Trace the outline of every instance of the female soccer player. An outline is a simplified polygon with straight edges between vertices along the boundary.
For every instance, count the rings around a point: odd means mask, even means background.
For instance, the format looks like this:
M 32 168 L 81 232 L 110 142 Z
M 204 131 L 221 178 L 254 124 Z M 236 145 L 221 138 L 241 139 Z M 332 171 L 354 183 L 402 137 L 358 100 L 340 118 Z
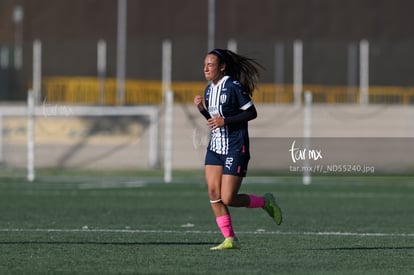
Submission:
M 220 245 L 210 248 L 214 250 L 233 249 L 240 248 L 234 231 L 228 206 L 234 207 L 263 208 L 274 220 L 279 226 L 283 220 L 281 210 L 276 203 L 273 195 L 268 193 L 262 197 L 249 194 L 238 194 L 243 179 L 246 175 L 248 163 L 250 158 L 249 145 L 248 122 L 258 116 L 252 101 L 251 96 L 256 86 L 259 74 L 256 61 L 227 50 L 215 49 L 207 54 L 204 61 L 204 71 L 205 79 L 210 82 L 204 93 L 204 104 L 202 96 L 198 95 L 194 97 L 194 103 L 203 116 L 207 119 L 207 124 L 211 130 L 211 136 L 205 159 L 205 176 L 208 187 L 208 192 L 212 209 L 221 232 L 225 239 Z

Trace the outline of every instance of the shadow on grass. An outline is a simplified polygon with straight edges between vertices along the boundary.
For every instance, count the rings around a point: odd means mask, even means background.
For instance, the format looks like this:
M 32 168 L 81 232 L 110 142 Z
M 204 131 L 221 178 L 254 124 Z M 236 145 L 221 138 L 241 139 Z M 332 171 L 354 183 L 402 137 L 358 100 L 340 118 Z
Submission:
M 355 251 L 362 250 L 360 251 L 367 250 L 365 251 L 376 250 L 414 250 L 414 246 L 409 246 L 393 247 L 389 246 L 387 247 L 343 247 L 323 248 L 318 248 L 308 249 L 306 250 L 317 251 Z
M 87 241 L 42 241 L 9 241 L 3 242 L 0 242 L 0 246 L 5 245 L 87 245 L 118 246 L 142 246 L 149 245 L 147 246 L 158 245 L 175 245 L 173 246 L 182 245 L 214 245 L 218 243 L 210 242 L 156 242 L 158 241 L 150 242 L 109 242 Z

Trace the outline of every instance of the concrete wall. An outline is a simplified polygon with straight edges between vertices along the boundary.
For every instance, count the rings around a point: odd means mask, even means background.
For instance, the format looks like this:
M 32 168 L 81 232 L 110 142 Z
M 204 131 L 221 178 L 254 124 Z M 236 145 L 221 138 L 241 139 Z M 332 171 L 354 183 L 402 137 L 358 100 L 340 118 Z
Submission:
M 406 171 L 414 168 L 414 108 L 409 106 L 386 106 L 382 105 L 362 106 L 338 105 L 317 105 L 312 107 L 311 148 L 322 151 L 324 158 L 310 164 L 333 165 L 356 165 L 375 166 L 376 171 Z M 293 141 L 297 140 L 295 147 L 299 148 L 304 146 L 304 108 L 287 105 L 257 105 L 258 118 L 249 124 L 249 129 L 251 140 L 251 158 L 250 169 L 267 169 L 288 172 L 293 164 L 290 151 Z M 177 106 L 174 111 L 174 168 L 199 168 L 203 166 L 203 159 L 208 139 L 208 131 L 204 120 L 192 106 Z M 306 165 L 301 161 L 296 162 L 301 166 Z
M 322 151 L 323 158 L 312 164 L 342 164 L 375 165 L 379 169 L 405 170 L 414 168 L 414 106 L 385 106 L 381 105 L 363 106 L 337 105 L 313 105 L 312 110 L 311 148 Z M 75 167 L 93 169 L 149 169 L 149 141 L 148 120 L 126 118 L 119 120 L 96 118 L 81 119 L 76 117 L 66 117 L 58 119 L 37 119 L 36 167 Z M 287 105 L 257 105 L 258 118 L 251 122 L 249 126 L 252 152 L 251 169 L 268 169 L 286 171 L 293 165 L 291 156 L 292 142 L 296 141 L 295 148 L 304 148 L 304 108 Z M 210 136 L 205 120 L 192 105 L 176 105 L 174 106 L 173 131 L 173 169 L 202 169 L 205 151 Z M 3 121 L 3 165 L 10 167 L 24 167 L 26 163 L 26 124 L 24 119 L 5 117 Z M 164 136 L 164 115 L 161 109 L 159 125 L 160 155 L 160 164 L 162 167 Z

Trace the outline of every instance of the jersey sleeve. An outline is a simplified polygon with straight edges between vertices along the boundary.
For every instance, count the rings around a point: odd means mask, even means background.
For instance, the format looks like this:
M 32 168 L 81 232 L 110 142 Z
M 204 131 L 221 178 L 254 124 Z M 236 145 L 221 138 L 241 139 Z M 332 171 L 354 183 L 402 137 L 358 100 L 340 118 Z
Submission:
M 244 88 L 238 81 L 233 81 L 233 84 L 234 94 L 236 98 L 239 108 L 239 109 L 244 110 L 246 110 L 252 106 L 253 106 L 253 102 L 249 94 Z

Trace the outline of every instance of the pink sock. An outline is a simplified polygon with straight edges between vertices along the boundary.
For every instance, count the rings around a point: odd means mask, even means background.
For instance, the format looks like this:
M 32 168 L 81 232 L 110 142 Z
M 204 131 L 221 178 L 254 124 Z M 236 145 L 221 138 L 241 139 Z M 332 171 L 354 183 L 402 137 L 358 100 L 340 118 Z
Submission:
M 261 197 L 252 195 L 248 195 L 250 200 L 250 202 L 248 206 L 246 207 L 251 208 L 263 208 L 265 205 L 265 201 L 264 197 Z
M 216 220 L 217 224 L 221 231 L 223 236 L 226 238 L 231 237 L 235 237 L 235 234 L 233 229 L 230 215 L 224 215 L 226 216 L 221 216 L 216 218 Z

